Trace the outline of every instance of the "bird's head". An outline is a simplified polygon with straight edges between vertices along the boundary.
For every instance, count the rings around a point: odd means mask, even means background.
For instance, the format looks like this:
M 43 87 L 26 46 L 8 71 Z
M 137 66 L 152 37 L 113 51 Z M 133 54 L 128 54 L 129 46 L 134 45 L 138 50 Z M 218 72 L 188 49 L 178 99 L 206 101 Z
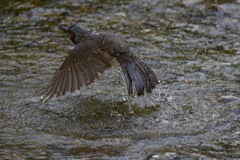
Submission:
M 75 25 L 68 27 L 63 26 L 59 26 L 58 28 L 69 35 L 70 40 L 76 45 L 79 43 L 84 33 L 84 30 L 83 29 L 79 27 L 75 24 Z

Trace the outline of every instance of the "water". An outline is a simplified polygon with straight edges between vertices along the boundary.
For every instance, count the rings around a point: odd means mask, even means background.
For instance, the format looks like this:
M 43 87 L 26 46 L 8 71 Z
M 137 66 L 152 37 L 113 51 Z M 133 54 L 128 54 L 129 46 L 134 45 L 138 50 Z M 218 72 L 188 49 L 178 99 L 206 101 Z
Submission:
M 36 0 L 32 1 L 2 1 L 0 8 L 1 13 L 0 50 L 0 159 L 165 159 L 240 159 L 240 131 L 239 127 L 240 109 L 240 73 L 239 69 L 240 61 L 240 4 L 235 1 L 222 1 L 217 4 L 211 4 L 207 1 L 180 1 L 176 0 L 168 1 L 140 1 L 132 0 L 115 2 L 111 1 L 75 1 L 71 0 L 59 1 L 47 1 Z M 64 34 L 56 28 L 59 24 L 69 26 L 76 23 L 90 30 L 100 30 L 115 34 L 123 39 L 131 46 L 131 50 L 154 70 L 160 82 L 157 89 L 150 95 L 138 98 L 136 97 L 131 100 L 132 110 L 129 110 L 127 92 L 124 82 L 124 78 L 118 65 L 108 70 L 94 83 L 87 87 L 83 87 L 78 93 L 70 94 L 61 98 L 52 100 L 44 103 L 40 101 L 40 95 L 53 74 L 63 61 L 68 52 L 73 46 Z

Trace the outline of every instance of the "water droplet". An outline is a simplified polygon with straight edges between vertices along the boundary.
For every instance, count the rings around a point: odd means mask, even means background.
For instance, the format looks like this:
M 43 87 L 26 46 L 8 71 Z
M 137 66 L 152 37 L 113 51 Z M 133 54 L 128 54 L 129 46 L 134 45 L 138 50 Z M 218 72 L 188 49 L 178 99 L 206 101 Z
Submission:
M 170 103 L 172 100 L 172 96 L 168 96 L 170 97 L 167 97 L 167 99 Z
M 159 155 L 153 155 L 152 158 L 159 158 Z

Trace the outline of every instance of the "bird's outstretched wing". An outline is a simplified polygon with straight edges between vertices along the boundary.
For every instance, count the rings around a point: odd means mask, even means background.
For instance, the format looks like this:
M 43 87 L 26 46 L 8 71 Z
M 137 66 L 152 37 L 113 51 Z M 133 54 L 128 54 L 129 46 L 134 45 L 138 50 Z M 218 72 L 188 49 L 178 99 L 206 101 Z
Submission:
M 73 92 L 79 89 L 83 86 L 86 86 L 92 83 L 99 75 L 99 74 L 104 72 L 104 71 L 112 66 L 114 57 L 111 56 L 107 53 L 99 49 L 90 48 L 85 46 L 77 46 L 77 47 L 70 51 L 70 52 L 69 56 L 67 56 L 64 62 L 58 70 L 54 74 L 47 90 L 47 93 L 44 99 L 50 99 L 55 96 L 57 97 L 60 96 L 64 95 L 68 92 Z

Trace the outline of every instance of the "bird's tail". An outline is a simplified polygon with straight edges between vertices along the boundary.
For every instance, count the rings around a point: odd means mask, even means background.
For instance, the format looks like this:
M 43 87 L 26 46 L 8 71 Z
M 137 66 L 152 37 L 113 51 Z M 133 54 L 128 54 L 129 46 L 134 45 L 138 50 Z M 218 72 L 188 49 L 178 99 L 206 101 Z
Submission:
M 124 54 L 117 57 L 117 61 L 119 62 L 123 72 L 124 72 L 125 77 L 128 91 L 129 96 L 133 96 L 132 83 L 134 83 L 137 93 L 138 96 L 144 95 L 144 91 L 148 92 L 146 93 L 151 93 L 158 83 L 158 80 L 155 74 L 150 68 L 149 66 L 148 66 L 143 62 L 139 59 L 133 55 Z

